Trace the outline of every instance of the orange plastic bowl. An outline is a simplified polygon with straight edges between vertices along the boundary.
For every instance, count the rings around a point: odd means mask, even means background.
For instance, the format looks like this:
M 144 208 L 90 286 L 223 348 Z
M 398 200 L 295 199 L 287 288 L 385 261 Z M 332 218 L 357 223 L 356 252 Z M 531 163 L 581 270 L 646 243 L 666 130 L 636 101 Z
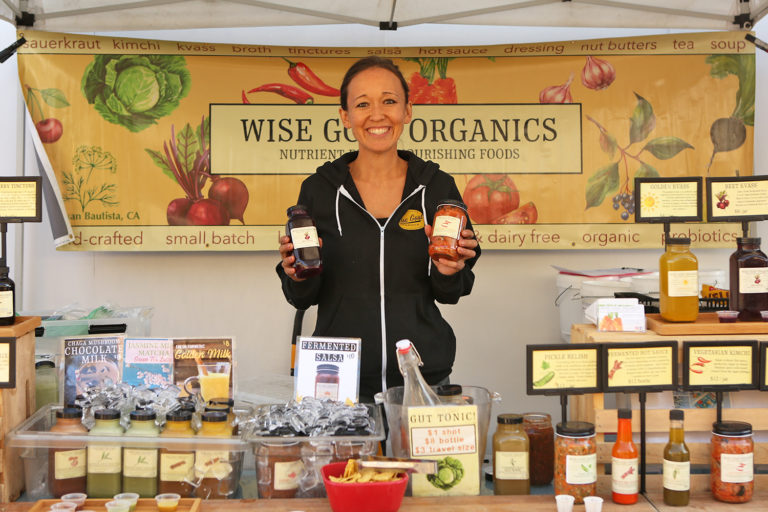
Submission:
M 397 480 L 386 482 L 345 483 L 332 482 L 328 477 L 333 476 L 337 477 L 342 475 L 346 466 L 345 462 L 326 464 L 322 469 L 322 474 L 328 499 L 333 512 L 396 512 L 400 507 L 408 482 L 408 474 Z

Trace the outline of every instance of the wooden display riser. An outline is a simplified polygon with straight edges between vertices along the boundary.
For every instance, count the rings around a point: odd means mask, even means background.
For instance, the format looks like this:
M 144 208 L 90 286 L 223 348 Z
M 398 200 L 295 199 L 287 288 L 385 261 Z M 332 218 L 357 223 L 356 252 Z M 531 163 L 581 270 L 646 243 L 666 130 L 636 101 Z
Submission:
M 661 491 L 648 492 L 647 496 L 659 512 L 718 512 L 722 511 L 755 512 L 759 511 L 762 512 L 766 510 L 766 500 L 768 500 L 768 490 L 759 490 L 756 484 L 756 490 L 751 501 L 739 504 L 731 504 L 715 501 L 711 497 L 711 495 L 698 495 L 692 494 L 688 506 L 684 507 L 676 507 L 665 505 L 663 501 L 663 495 Z

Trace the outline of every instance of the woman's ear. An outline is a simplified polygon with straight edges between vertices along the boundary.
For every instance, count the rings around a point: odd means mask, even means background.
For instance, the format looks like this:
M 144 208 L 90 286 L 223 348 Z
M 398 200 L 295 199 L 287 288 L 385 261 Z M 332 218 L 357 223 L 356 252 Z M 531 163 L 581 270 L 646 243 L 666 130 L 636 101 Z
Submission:
M 405 124 L 409 123 L 412 119 L 412 103 L 409 101 L 406 106 L 406 116 L 404 120 Z
M 344 109 L 343 108 L 339 108 L 339 113 L 342 123 L 345 128 L 350 129 L 351 127 L 348 116 L 348 112 Z

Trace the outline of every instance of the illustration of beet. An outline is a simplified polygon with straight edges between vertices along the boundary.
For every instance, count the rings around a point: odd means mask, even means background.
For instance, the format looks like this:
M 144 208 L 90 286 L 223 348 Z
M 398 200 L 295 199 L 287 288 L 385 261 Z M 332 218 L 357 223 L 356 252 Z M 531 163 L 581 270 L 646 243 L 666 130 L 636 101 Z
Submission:
M 35 122 L 35 126 L 40 138 L 43 143 L 52 143 L 58 141 L 61 137 L 63 133 L 63 125 L 58 119 L 51 117 L 45 117 L 42 107 L 42 101 L 53 108 L 62 108 L 70 106 L 62 90 L 53 88 L 39 89 L 26 85 L 26 99 L 30 114 L 34 118 L 39 116 L 39 120 Z
M 573 79 L 573 73 L 571 73 L 566 83 L 552 86 L 542 89 L 539 95 L 539 103 L 572 103 L 572 98 L 570 90 L 570 85 Z
M 582 84 L 589 89 L 597 90 L 601 90 L 609 86 L 616 79 L 616 73 L 614 68 L 608 61 L 594 57 L 588 56 L 582 71 Z
M 746 139 L 746 126 L 742 120 L 734 117 L 720 118 L 712 123 L 710 130 L 710 137 L 713 144 L 713 152 L 707 169 L 708 173 L 717 152 L 727 152 L 737 149 L 743 145 Z
M 190 206 L 186 216 L 187 221 L 191 225 L 229 225 L 230 219 L 226 210 L 220 202 L 212 199 L 201 199 L 196 201 Z
M 191 199 L 185 197 L 174 199 L 169 203 L 166 213 L 167 219 L 169 225 L 189 225 L 186 216 L 193 202 Z
M 248 203 L 249 197 L 248 189 L 242 181 L 233 177 L 220 177 L 214 176 L 212 184 L 208 192 L 208 197 L 219 202 L 224 207 L 228 214 L 229 218 L 238 220 L 244 224 L 243 215 Z

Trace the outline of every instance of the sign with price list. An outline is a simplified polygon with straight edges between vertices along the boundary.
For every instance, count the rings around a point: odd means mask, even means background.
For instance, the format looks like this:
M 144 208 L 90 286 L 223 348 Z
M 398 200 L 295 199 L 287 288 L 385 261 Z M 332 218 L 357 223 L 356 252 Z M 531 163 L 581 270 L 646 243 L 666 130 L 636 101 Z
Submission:
M 749 389 L 754 389 L 758 387 L 758 361 L 757 340 L 740 340 L 738 341 L 687 341 L 683 343 L 683 388 L 687 390 L 718 391 Z
M 637 392 L 671 390 L 677 387 L 677 359 L 678 351 L 677 342 L 646 342 L 644 343 L 628 343 L 606 344 L 603 353 L 605 360 L 603 364 L 603 387 L 606 392 L 610 391 Z

